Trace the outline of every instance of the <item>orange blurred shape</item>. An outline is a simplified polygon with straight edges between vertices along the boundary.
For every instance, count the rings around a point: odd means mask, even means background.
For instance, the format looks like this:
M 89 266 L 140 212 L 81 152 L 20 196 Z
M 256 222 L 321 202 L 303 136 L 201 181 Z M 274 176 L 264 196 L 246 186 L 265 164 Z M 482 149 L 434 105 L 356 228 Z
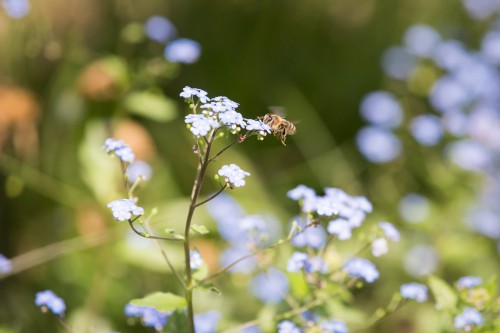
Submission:
M 29 159 L 35 157 L 38 152 L 38 130 L 36 125 L 41 113 L 39 105 L 34 95 L 30 92 L 22 88 L 4 85 L 0 85 L 0 150 L 4 150 L 5 146 L 11 138 L 16 155 Z
M 78 89 L 82 95 L 92 100 L 99 101 L 107 101 L 117 99 L 120 93 L 119 89 L 116 85 L 112 76 L 106 69 L 104 63 L 98 61 L 90 64 L 84 68 L 78 80 Z
M 122 140 L 128 145 L 129 145 L 135 154 L 137 160 L 151 161 L 156 155 L 156 150 L 155 146 L 151 137 L 147 131 L 142 125 L 137 122 L 130 120 L 124 120 L 119 123 L 115 129 L 114 134 L 114 138 Z
M 216 245 L 214 241 L 205 239 L 196 239 L 192 241 L 192 248 L 197 248 L 202 256 L 204 262 L 207 266 L 210 273 L 214 273 L 220 268 L 219 263 L 219 250 Z
M 101 211 L 93 205 L 89 204 L 84 204 L 78 208 L 76 215 L 76 227 L 80 235 L 85 235 L 98 233 L 102 233 L 106 228 L 106 223 Z

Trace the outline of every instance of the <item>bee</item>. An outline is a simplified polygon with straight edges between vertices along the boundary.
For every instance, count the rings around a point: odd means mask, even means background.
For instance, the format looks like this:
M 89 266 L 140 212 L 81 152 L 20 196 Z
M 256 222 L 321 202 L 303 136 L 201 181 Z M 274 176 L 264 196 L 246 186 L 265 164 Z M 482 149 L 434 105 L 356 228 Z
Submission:
M 268 125 L 275 136 L 280 139 L 281 143 L 286 146 L 285 141 L 287 135 L 294 135 L 296 132 L 296 128 L 293 122 L 289 121 L 282 117 L 276 114 L 268 113 L 264 116 L 257 119 L 261 119 L 264 124 Z

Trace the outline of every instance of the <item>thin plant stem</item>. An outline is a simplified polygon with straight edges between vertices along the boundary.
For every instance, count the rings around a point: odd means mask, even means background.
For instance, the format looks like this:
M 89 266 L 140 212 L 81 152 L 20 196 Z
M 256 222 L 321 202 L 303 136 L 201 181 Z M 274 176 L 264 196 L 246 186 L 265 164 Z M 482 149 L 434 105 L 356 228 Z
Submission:
M 261 248 L 254 251 L 246 255 L 239 258 L 235 261 L 223 267 L 219 270 L 211 275 L 202 280 L 203 283 L 212 280 L 217 277 L 225 273 L 234 266 L 239 263 L 247 259 L 257 255 L 268 250 L 275 248 L 292 240 L 296 236 L 302 233 L 309 227 L 313 226 L 315 224 L 308 224 L 294 235 L 288 237 L 280 240 L 266 247 Z
M 232 147 L 234 145 L 240 142 L 239 141 L 238 139 L 227 146 L 220 150 L 220 151 L 210 158 L 209 158 L 208 162 L 210 162 L 212 161 L 219 156 L 228 149 Z
M 145 238 L 161 240 L 172 241 L 183 241 L 183 239 L 179 238 L 171 238 L 155 236 L 148 233 L 147 234 L 142 232 L 141 232 L 134 227 L 133 223 L 135 220 L 136 219 L 133 220 L 129 219 L 128 221 L 131 228 L 134 232 L 140 236 Z
M 217 129 L 212 131 L 212 132 L 208 140 L 203 156 L 202 162 L 198 164 L 197 173 L 193 186 L 191 196 L 191 200 L 185 226 L 184 245 L 186 280 L 186 288 L 185 297 L 187 305 L 188 324 L 190 333 L 195 333 L 193 304 L 192 299 L 193 292 L 192 285 L 192 276 L 190 254 L 190 228 L 194 212 L 197 206 L 197 201 L 203 181 L 209 162 L 210 151 Z
M 198 207 L 208 202 L 216 197 L 221 193 L 227 188 L 227 183 L 223 185 L 225 186 L 220 187 L 222 188 L 221 189 L 208 198 L 204 200 L 203 201 L 196 204 L 195 207 Z

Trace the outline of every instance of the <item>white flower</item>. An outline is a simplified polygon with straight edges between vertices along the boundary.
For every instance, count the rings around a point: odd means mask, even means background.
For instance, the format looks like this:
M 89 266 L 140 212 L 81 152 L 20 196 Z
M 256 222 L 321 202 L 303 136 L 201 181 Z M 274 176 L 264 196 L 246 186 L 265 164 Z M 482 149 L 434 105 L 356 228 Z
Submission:
M 234 164 L 229 164 L 231 165 L 226 165 L 222 166 L 218 173 L 220 176 L 224 176 L 227 183 L 229 183 L 233 186 L 236 187 L 240 187 L 245 185 L 245 182 L 244 177 L 249 175 L 251 174 L 245 171 L 244 171 Z
M 245 119 L 246 123 L 247 123 L 245 129 L 249 131 L 256 130 L 254 131 L 259 131 L 262 136 L 264 136 L 271 133 L 271 131 L 270 127 L 266 124 L 259 120 L 247 119 Z
M 202 136 L 206 136 L 211 129 L 219 127 L 219 123 L 212 118 L 208 117 L 204 115 L 196 114 L 190 114 L 185 117 L 185 124 L 191 124 L 190 130 L 196 138 L 197 137 Z
M 151 178 L 152 172 L 151 168 L 146 162 L 140 161 L 138 160 L 128 166 L 125 173 L 127 176 L 127 181 L 132 184 L 140 177 L 144 180 L 148 180 Z
M 221 113 L 218 114 L 220 122 L 226 125 L 237 125 L 243 127 L 245 126 L 245 123 L 241 114 L 233 110 L 232 110 Z
M 207 92 L 203 90 L 186 86 L 180 94 L 180 96 L 188 99 L 194 96 L 198 97 L 202 103 L 206 103 L 210 100 L 207 96 Z
M 344 219 L 337 219 L 329 222 L 329 224 L 327 228 L 327 231 L 331 234 L 336 235 L 339 239 L 340 240 L 346 240 L 350 239 L 352 235 L 351 232 L 352 228 L 348 221 Z
M 190 268 L 193 270 L 195 270 L 199 268 L 203 265 L 203 260 L 200 252 L 196 249 L 190 251 Z
M 109 204 L 106 206 L 112 210 L 112 214 L 115 220 L 119 221 L 123 221 L 128 220 L 132 218 L 132 216 L 139 216 L 144 214 L 144 209 L 134 204 L 131 200 L 127 199 L 119 199 L 109 203 Z
M 387 222 L 381 222 L 377 225 L 383 230 L 385 235 L 388 240 L 398 242 L 400 239 L 400 235 L 398 231 L 391 223 Z
M 130 147 L 121 140 L 111 139 L 113 138 L 107 138 L 103 146 L 107 154 L 113 154 L 119 158 L 126 163 L 132 163 L 136 157 Z
M 386 239 L 384 238 L 376 238 L 372 243 L 372 253 L 375 257 L 379 257 L 387 253 L 388 251 L 388 243 Z

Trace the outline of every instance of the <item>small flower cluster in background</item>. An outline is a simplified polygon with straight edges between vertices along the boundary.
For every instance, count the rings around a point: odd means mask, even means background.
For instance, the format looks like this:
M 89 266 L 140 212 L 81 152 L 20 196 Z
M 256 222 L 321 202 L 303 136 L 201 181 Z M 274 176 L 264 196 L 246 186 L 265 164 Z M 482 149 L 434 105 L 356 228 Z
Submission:
M 150 17 L 145 23 L 144 27 L 146 35 L 152 40 L 165 45 L 164 54 L 165 59 L 173 63 L 177 63 L 192 64 L 198 61 L 201 54 L 201 45 L 197 42 L 188 38 L 175 38 L 177 34 L 177 29 L 173 23 L 168 19 L 164 17 L 155 15 Z

